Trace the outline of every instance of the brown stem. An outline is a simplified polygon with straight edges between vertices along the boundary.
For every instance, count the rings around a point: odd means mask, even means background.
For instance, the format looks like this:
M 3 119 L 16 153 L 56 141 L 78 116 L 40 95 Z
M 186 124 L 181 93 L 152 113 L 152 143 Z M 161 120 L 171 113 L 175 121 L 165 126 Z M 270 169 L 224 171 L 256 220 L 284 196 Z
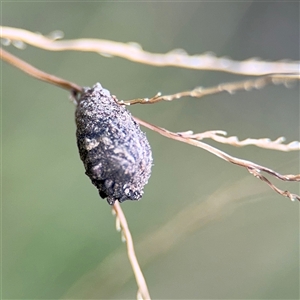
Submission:
M 83 91 L 82 87 L 76 84 L 53 75 L 47 73 L 40 70 L 36 68 L 24 61 L 1 48 L 0 49 L 0 58 L 10 64 L 14 66 L 33 77 L 37 78 L 38 79 L 58 86 L 69 91 L 74 92 L 82 93 Z
M 253 79 L 249 79 L 241 81 L 225 83 L 220 84 L 216 86 L 206 88 L 200 87 L 196 88 L 192 90 L 180 92 L 170 95 L 162 95 L 159 93 L 150 99 L 146 98 L 140 98 L 124 101 L 124 105 L 143 104 L 151 104 L 162 101 L 171 101 L 185 97 L 192 97 L 201 98 L 205 96 L 211 95 L 223 92 L 227 92 L 231 94 L 241 90 L 248 91 L 255 89 L 260 89 L 264 87 L 269 84 L 284 84 L 286 85 L 291 82 L 300 80 L 300 74 L 296 73 L 294 74 L 270 74 L 266 75 Z
M 126 242 L 128 255 L 136 280 L 137 283 L 139 288 L 138 292 L 142 298 L 142 299 L 147 300 L 151 299 L 150 296 L 147 286 L 147 285 L 140 267 L 135 253 L 134 246 L 131 234 L 124 214 L 121 207 L 118 202 L 115 202 L 113 206 L 113 210 L 115 211 L 117 219 L 119 220 L 121 229 L 124 236 Z
M 263 176 L 259 172 L 264 172 L 280 180 L 285 181 L 295 182 L 300 182 L 300 174 L 295 175 L 291 174 L 283 175 L 273 170 L 246 160 L 241 159 L 231 156 L 224 152 L 218 149 L 207 144 L 194 139 L 185 137 L 180 134 L 175 133 L 142 120 L 134 117 L 135 121 L 141 125 L 146 127 L 160 134 L 169 138 L 195 146 L 203 149 L 213 154 L 226 161 L 239 166 L 246 168 L 250 174 L 254 175 L 257 178 L 265 182 L 275 191 L 283 196 L 287 197 L 293 201 L 297 200 L 300 201 L 300 196 L 296 194 L 293 194 L 288 191 L 283 191 L 279 189 Z

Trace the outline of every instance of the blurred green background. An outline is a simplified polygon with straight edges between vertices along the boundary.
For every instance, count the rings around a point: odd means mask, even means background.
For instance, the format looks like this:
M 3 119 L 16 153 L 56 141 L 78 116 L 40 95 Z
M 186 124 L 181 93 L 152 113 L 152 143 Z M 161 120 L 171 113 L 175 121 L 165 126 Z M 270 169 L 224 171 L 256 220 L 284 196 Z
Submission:
M 2 63 L 2 299 L 132 299 L 136 297 L 137 286 L 120 235 L 115 229 L 115 221 L 107 202 L 102 200 L 86 176 L 76 147 L 74 116 L 74 108 L 66 91 L 32 78 L 6 63 Z M 294 203 L 280 196 L 242 169 L 225 162 L 203 150 L 165 138 L 145 129 L 153 150 L 154 164 L 152 176 L 141 201 L 122 203 L 135 243 L 138 257 L 153 299 L 299 299 L 299 203 Z M 190 54 L 198 54 L 209 51 L 238 60 L 256 57 L 266 60 L 299 59 L 299 3 L 241 1 L 237 3 L 219 2 L 54 2 L 41 1 L 37 2 L 2 2 L 2 24 L 47 34 L 58 29 L 64 31 L 66 39 L 81 38 L 99 38 L 122 42 L 137 42 L 147 51 L 164 53 L 176 48 L 183 48 Z M 237 135 L 240 139 L 285 136 L 288 142 L 299 139 L 299 84 L 288 89 L 283 86 L 270 86 L 258 91 L 221 94 L 200 99 L 187 98 L 172 102 L 146 106 L 138 105 L 130 108 L 133 114 L 149 122 L 173 131 L 192 130 L 196 132 L 217 129 L 226 130 L 229 135 Z M 29 46 L 23 51 L 10 46 L 6 49 L 43 70 L 84 86 L 90 86 L 98 81 L 120 99 L 154 96 L 159 91 L 165 94 L 242 79 L 237 75 L 166 67 L 160 68 L 135 63 L 119 58 L 107 58 L 94 53 L 68 52 L 50 52 Z M 210 143 L 235 156 L 254 161 L 285 174 L 299 173 L 299 152 L 286 153 L 252 147 L 238 148 Z M 279 187 L 299 193 L 299 184 L 282 183 L 273 180 Z

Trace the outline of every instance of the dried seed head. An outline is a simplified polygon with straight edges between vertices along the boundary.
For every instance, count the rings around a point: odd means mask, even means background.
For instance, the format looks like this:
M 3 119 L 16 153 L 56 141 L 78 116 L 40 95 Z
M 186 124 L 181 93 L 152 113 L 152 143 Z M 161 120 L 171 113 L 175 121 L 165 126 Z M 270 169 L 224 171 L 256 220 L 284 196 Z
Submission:
M 126 200 L 137 200 L 141 198 L 143 194 L 143 189 L 151 174 L 152 160 L 152 154 L 150 146 L 145 134 L 141 131 L 139 126 L 133 119 L 129 111 L 123 106 L 117 103 L 116 98 L 111 96 L 110 92 L 102 87 L 100 83 L 96 83 L 92 88 L 85 88 L 84 92 L 78 102 L 75 117 L 77 128 L 76 134 L 80 157 L 84 164 L 86 170 L 86 174 L 97 188 L 101 197 L 107 199 L 108 203 L 112 205 L 117 199 L 120 203 Z

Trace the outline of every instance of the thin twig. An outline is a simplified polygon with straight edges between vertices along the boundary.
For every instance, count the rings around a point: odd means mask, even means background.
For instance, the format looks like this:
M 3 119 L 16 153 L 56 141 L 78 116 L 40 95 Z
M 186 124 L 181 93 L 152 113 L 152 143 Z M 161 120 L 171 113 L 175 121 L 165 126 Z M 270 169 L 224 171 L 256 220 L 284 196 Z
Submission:
M 213 87 L 204 88 L 202 87 L 198 87 L 192 90 L 186 91 L 181 92 L 169 95 L 161 95 L 161 93 L 157 94 L 151 98 L 140 98 L 124 101 L 122 102 L 126 105 L 141 104 L 151 104 L 156 103 L 162 101 L 170 101 L 182 98 L 183 97 L 191 97 L 200 98 L 206 96 L 223 92 L 227 92 L 232 94 L 240 90 L 244 90 L 249 91 L 253 89 L 260 89 L 264 87 L 269 84 L 283 84 L 289 86 L 290 83 L 300 79 L 300 73 L 294 74 L 271 74 L 262 76 L 258 78 L 253 79 L 249 79 L 241 81 L 227 83 L 223 83 Z
M 300 196 L 296 194 L 294 194 L 286 190 L 287 191 L 282 190 L 278 188 L 269 181 L 266 177 L 261 174 L 260 175 L 260 170 L 249 167 L 248 170 L 250 174 L 255 175 L 253 176 L 263 181 L 268 185 L 269 185 L 271 189 L 272 189 L 279 194 L 288 198 L 292 201 L 298 200 L 299 202 L 300 200 Z M 297 182 L 298 181 L 300 181 L 300 178 L 298 174 Z
M 135 253 L 134 246 L 132 238 L 126 219 L 122 210 L 119 203 L 116 201 L 113 206 L 113 209 L 116 214 L 117 224 L 117 229 L 120 226 L 123 235 L 126 242 L 128 255 L 131 265 L 133 269 L 138 287 L 138 293 L 142 298 L 142 299 L 146 300 L 150 299 L 150 295 L 148 291 L 147 285 L 140 267 Z
M 34 67 L 28 63 L 15 56 L 10 53 L 9 53 L 2 48 L 0 48 L 0 58 L 5 61 L 16 67 L 29 75 L 38 79 L 55 85 L 72 92 L 75 91 L 79 93 L 83 91 L 82 87 L 76 84 L 53 75 L 49 74 Z
M 176 49 L 164 54 L 156 53 L 151 53 L 143 50 L 141 46 L 136 43 L 123 43 L 106 40 L 98 39 L 55 40 L 36 33 L 31 32 L 23 29 L 2 26 L 0 29 L 2 38 L 22 41 L 33 46 L 52 51 L 64 51 L 68 50 L 94 52 L 108 56 L 117 56 L 139 63 L 162 67 L 169 66 L 202 70 L 209 70 L 247 75 L 262 75 L 274 73 L 295 73 L 299 72 L 299 61 L 286 61 L 268 62 L 255 59 L 250 59 L 242 61 L 235 61 L 225 57 L 216 58 L 213 54 L 209 53 L 201 55 L 188 55 L 184 50 Z
M 266 167 L 253 163 L 253 162 L 233 157 L 222 151 L 214 147 L 207 144 L 194 139 L 185 137 L 180 134 L 171 132 L 163 128 L 154 125 L 134 117 L 135 120 L 140 124 L 160 134 L 169 138 L 195 146 L 203 149 L 213 154 L 226 161 L 240 166 L 246 168 L 249 173 L 260 179 L 265 182 L 275 191 L 283 196 L 288 197 L 291 201 L 300 200 L 300 196 L 296 194 L 293 194 L 287 191 L 283 191 L 279 189 L 275 186 L 262 175 L 261 176 L 260 172 L 264 172 L 280 180 L 293 182 L 296 181 L 300 181 L 300 174 L 295 175 L 291 174 L 287 175 L 283 175 Z
M 288 152 L 289 151 L 296 151 L 300 150 L 300 141 L 293 141 L 287 144 L 283 144 L 285 137 L 280 137 L 273 141 L 268 138 L 262 138 L 258 139 L 248 138 L 244 140 L 240 141 L 236 136 L 225 137 L 227 134 L 227 132 L 222 130 L 213 130 L 211 131 L 207 131 L 202 133 L 198 133 L 194 134 L 193 131 L 179 132 L 177 134 L 190 139 L 201 140 L 209 138 L 220 143 L 227 144 L 238 147 L 253 145 L 262 148 L 275 150 Z

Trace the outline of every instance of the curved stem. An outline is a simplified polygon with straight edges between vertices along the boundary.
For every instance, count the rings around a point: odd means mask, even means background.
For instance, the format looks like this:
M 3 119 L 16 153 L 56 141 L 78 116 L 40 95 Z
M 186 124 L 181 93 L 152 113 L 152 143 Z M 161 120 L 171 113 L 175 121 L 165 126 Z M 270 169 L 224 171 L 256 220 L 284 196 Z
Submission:
M 38 79 L 55 85 L 72 92 L 76 92 L 80 93 L 84 90 L 80 86 L 76 84 L 58 77 L 47 73 L 40 70 L 34 67 L 26 62 L 6 51 L 2 48 L 0 48 L 0 58 L 3 60 L 19 69 L 33 77 Z
M 2 38 L 22 41 L 35 47 L 52 51 L 78 51 L 95 52 L 101 54 L 120 57 L 135 62 L 159 67 L 170 66 L 200 70 L 207 70 L 244 75 L 258 76 L 273 73 L 299 73 L 299 61 L 285 62 L 281 61 L 273 62 L 262 61 L 254 59 L 250 59 L 242 61 L 237 61 L 223 57 L 216 57 L 211 54 L 193 55 L 189 55 L 181 50 L 176 49 L 167 53 L 154 53 L 143 50 L 138 44 L 122 43 L 108 40 L 96 39 L 53 40 L 42 35 L 34 33 L 24 29 L 0 26 L 0 33 Z
M 126 242 L 128 255 L 133 271 L 135 275 L 136 281 L 138 285 L 139 289 L 138 293 L 141 295 L 144 300 L 148 300 L 151 299 L 149 293 L 146 282 L 140 267 L 135 253 L 134 246 L 131 234 L 124 214 L 121 207 L 117 201 L 113 204 L 113 209 L 115 212 L 123 233 Z

